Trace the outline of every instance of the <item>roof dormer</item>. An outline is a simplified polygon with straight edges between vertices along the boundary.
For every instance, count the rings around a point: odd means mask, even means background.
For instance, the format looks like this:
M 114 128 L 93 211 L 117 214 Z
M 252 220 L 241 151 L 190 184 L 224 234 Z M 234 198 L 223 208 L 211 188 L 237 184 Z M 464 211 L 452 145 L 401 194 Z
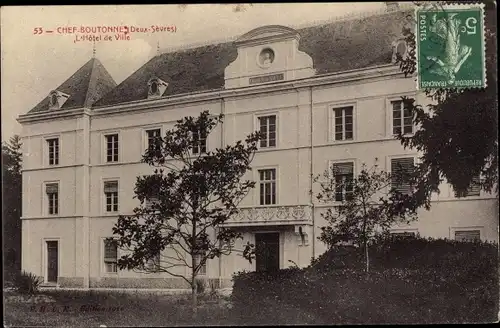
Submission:
M 400 38 L 392 42 L 392 57 L 391 62 L 396 64 L 398 55 L 404 60 L 407 59 L 408 53 L 408 47 L 405 38 Z
M 148 82 L 148 99 L 152 99 L 161 97 L 164 93 L 168 87 L 168 83 L 156 77 L 152 77 Z
M 54 90 L 49 93 L 48 99 L 49 97 L 49 109 L 52 110 L 60 109 L 62 107 L 69 97 L 69 95 L 59 91 L 55 90 Z
M 254 29 L 243 35 L 235 41 L 238 55 L 236 59 L 225 68 L 225 88 L 234 88 L 247 86 L 308 77 L 313 76 L 315 72 L 312 59 L 308 54 L 298 50 L 300 35 L 296 30 L 288 27 L 276 25 L 271 25 Z

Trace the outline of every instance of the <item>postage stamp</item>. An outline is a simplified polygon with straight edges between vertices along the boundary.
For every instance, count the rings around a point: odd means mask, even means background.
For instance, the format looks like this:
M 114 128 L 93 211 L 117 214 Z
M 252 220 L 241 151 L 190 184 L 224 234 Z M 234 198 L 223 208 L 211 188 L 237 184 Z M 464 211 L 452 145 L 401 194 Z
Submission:
M 416 8 L 416 15 L 417 21 L 416 28 L 417 49 L 416 53 L 417 67 L 417 89 L 445 88 L 486 88 L 484 26 L 484 4 L 472 4 L 448 5 L 444 4 L 438 7 L 426 8 Z

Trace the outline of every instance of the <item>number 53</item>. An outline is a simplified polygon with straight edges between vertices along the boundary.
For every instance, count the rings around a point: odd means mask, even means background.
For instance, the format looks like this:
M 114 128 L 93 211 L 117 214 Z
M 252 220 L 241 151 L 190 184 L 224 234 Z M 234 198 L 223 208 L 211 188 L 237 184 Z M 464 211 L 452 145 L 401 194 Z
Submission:
M 40 27 L 36 27 L 35 29 L 34 27 L 33 34 L 41 34 L 43 33 L 43 29 Z

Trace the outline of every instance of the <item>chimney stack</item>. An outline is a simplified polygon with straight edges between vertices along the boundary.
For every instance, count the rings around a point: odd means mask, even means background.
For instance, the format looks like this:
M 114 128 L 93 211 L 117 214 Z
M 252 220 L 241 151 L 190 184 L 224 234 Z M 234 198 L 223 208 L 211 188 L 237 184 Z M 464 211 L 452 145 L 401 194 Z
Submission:
M 389 12 L 395 11 L 399 9 L 399 3 L 397 2 L 385 2 L 386 7 L 386 11 Z

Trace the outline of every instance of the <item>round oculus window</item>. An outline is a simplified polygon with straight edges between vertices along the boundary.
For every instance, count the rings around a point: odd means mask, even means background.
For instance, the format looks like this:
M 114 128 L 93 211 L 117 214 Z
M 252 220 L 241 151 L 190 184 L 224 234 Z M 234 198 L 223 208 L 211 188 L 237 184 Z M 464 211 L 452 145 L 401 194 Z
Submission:
M 259 56 L 259 64 L 262 66 L 266 67 L 270 66 L 273 62 L 275 58 L 274 50 L 267 48 L 263 50 L 262 50 Z

